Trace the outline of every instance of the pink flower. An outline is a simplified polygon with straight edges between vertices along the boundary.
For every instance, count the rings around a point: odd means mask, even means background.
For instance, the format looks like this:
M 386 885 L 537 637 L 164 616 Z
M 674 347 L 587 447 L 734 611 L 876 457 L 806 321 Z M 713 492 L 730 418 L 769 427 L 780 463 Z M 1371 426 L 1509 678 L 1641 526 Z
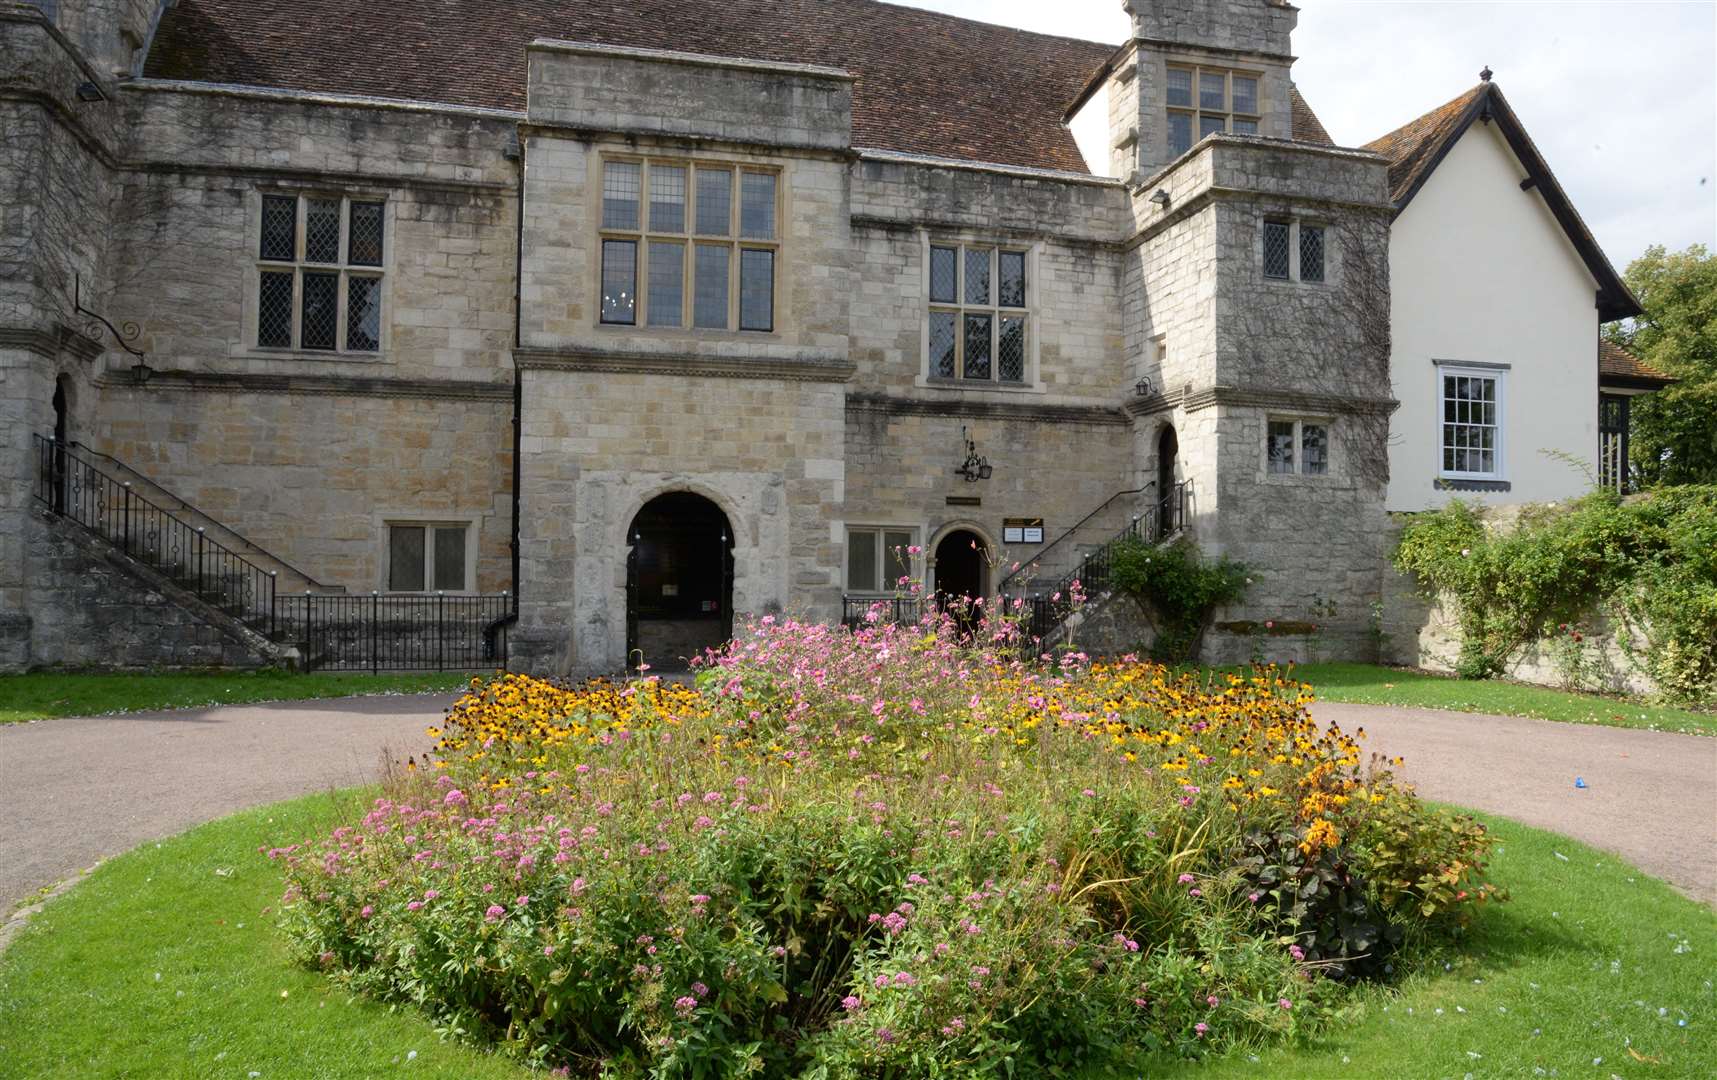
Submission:
M 443 802 L 447 805 L 454 805 L 463 804 L 468 801 L 465 795 L 459 789 L 455 788 L 448 791 L 444 797 Z
M 505 915 L 505 909 L 497 904 L 492 904 L 487 909 L 485 917 L 487 921 L 493 921 L 497 920 Z
M 530 901 L 529 895 L 521 895 L 516 898 L 515 903 L 516 906 L 522 908 L 528 905 Z
M 691 985 L 690 989 L 694 997 L 701 999 L 709 994 L 709 987 L 701 982 L 695 982 Z
M 843 1009 L 850 1011 L 860 1008 L 861 1002 L 859 998 L 852 995 L 847 995 L 841 1002 Z
M 438 898 L 441 894 L 436 889 L 429 889 L 424 892 L 423 899 L 426 901 L 432 901 Z
M 1194 1029 L 1197 1037 L 1202 1038 L 1209 1032 L 1209 1024 L 1200 1022 L 1194 1025 Z
M 1186 873 L 1182 873 L 1177 880 L 1180 885 L 1192 884 L 1195 880 L 1193 875 Z
M 1208 1007 L 1213 1008 L 1218 1007 L 1220 999 L 1216 995 L 1211 995 L 1206 997 L 1206 1003 Z
M 372 917 L 374 913 L 374 908 L 370 905 L 364 905 L 360 912 L 360 916 L 365 919 L 368 919 Z
M 697 1000 L 690 996 L 682 996 L 675 1000 L 675 1008 L 679 1015 L 683 1017 L 688 1017 L 694 1012 L 698 1005 Z
M 1286 998 L 1280 998 L 1277 1004 L 1281 1010 L 1286 1011 L 1291 1010 L 1292 1006 L 1292 1002 Z
M 551 944 L 552 945 L 544 945 L 542 952 L 545 957 L 552 957 L 555 951 L 555 946 Z
M 576 895 L 582 893 L 587 887 L 586 879 L 582 877 L 575 877 L 569 889 L 570 895 Z
M 1301 947 L 1296 944 L 1289 947 L 1290 955 L 1297 961 L 1304 961 L 1305 957 L 1305 953 Z

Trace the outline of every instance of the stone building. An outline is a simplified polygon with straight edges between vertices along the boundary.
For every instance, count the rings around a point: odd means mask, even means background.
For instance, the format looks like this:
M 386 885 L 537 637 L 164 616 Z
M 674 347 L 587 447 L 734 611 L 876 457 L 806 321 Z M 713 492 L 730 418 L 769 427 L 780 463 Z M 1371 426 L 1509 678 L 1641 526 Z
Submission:
M 1381 585 L 1388 450 L 1390 161 L 1376 152 L 1335 147 L 1290 80 L 1295 9 L 1283 0 L 1130 0 L 1133 35 L 1119 47 L 1023 32 L 865 0 L 587 5 L 530 0 L 354 7 L 315 0 L 61 0 L 0 6 L 0 177 L 7 209 L 0 221 L 0 664 L 273 662 L 320 609 L 359 618 L 364 596 L 506 597 L 512 665 L 550 673 L 612 671 L 641 657 L 660 666 L 726 637 L 737 612 L 837 620 L 910 573 L 943 593 L 1029 592 L 1018 562 L 1049 582 L 1138 519 L 1252 566 L 1255 584 L 1222 623 L 1306 622 L 1329 654 L 1361 654 Z M 233 565 L 260 569 L 273 607 L 262 627 L 256 591 L 216 594 L 193 634 L 160 612 L 185 608 L 183 567 L 217 540 Z M 60 504 L 73 489 L 124 502 L 102 535 L 166 573 L 116 589 Z M 1088 108 L 1108 118 L 1096 176 L 1067 125 Z M 1238 629 L 1208 642 L 1212 659 L 1244 658 L 1252 644 Z

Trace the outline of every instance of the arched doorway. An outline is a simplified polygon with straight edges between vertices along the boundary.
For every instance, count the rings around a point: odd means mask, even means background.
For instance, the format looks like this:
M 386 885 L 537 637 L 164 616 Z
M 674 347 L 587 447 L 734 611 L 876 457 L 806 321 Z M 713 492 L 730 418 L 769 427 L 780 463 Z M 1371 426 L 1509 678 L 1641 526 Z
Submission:
M 69 400 L 67 376 L 62 374 L 56 379 L 52 402 L 54 414 L 53 443 L 50 466 L 51 470 L 50 483 L 53 510 L 62 514 L 66 511 L 67 493 L 68 464 L 65 448 L 69 440 Z
M 988 547 L 985 541 L 975 533 L 966 529 L 956 529 L 942 538 L 935 547 L 935 590 L 938 607 L 946 610 L 952 605 L 961 618 L 962 623 L 973 621 L 977 613 L 971 602 L 987 595 Z
M 1160 538 L 1172 530 L 1175 524 L 1176 471 L 1178 448 L 1178 438 L 1172 426 L 1165 423 L 1158 438 L 1156 491 L 1157 505 L 1153 523 L 1155 538 Z
M 656 671 L 686 670 L 691 659 L 732 638 L 733 533 L 725 514 L 710 500 L 693 492 L 664 493 L 642 507 L 628 528 L 627 623 L 627 667 L 635 670 L 641 661 Z

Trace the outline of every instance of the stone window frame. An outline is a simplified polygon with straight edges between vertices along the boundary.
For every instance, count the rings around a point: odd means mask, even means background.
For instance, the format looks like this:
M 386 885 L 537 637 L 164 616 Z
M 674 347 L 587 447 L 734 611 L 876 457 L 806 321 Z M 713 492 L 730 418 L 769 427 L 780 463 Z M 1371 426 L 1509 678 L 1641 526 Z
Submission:
M 1256 261 L 1260 278 L 1265 284 L 1300 286 L 1318 288 L 1331 286 L 1334 279 L 1335 255 L 1332 229 L 1325 220 L 1288 213 L 1267 212 L 1260 216 L 1257 232 Z M 1266 272 L 1266 234 L 1268 226 L 1286 226 L 1288 230 L 1287 241 L 1289 264 L 1287 277 L 1272 275 Z M 1322 266 L 1320 276 L 1308 279 L 1303 276 L 1302 269 L 1303 235 L 1306 230 L 1314 230 L 1321 235 Z
M 1507 375 L 1511 366 L 1504 364 L 1490 364 L 1468 361 L 1436 360 L 1432 362 L 1435 379 L 1432 399 L 1435 405 L 1436 459 L 1438 480 L 1504 483 L 1508 480 L 1506 449 Z M 1493 408 L 1494 424 L 1475 424 L 1470 421 L 1448 421 L 1447 416 L 1446 378 L 1487 379 L 1495 384 Z M 1446 451 L 1472 448 L 1451 445 L 1449 439 L 1450 425 L 1488 427 L 1493 433 L 1491 452 L 1495 469 L 1487 472 L 1453 469 L 1444 467 Z
M 397 242 L 396 201 L 388 191 L 365 187 L 338 187 L 290 184 L 262 184 L 252 188 L 247 197 L 247 269 L 239 352 L 252 357 L 274 359 L 337 360 L 343 362 L 370 363 L 387 360 L 391 345 L 391 298 Z M 303 276 L 306 271 L 337 273 L 336 342 L 333 349 L 309 348 L 302 346 Z M 291 346 L 260 345 L 262 273 L 289 271 L 294 275 Z M 349 280 L 354 276 L 379 280 L 378 346 L 374 349 L 349 349 Z M 337 260 L 331 264 L 306 260 L 306 201 L 313 199 L 338 199 L 341 205 Z M 266 196 L 296 197 L 293 260 L 262 259 L 263 217 Z M 355 203 L 381 204 L 382 256 L 380 265 L 350 263 L 351 206 Z
M 1325 413 L 1272 410 L 1265 414 L 1264 433 L 1261 449 L 1261 472 L 1267 483 L 1321 483 L 1338 479 L 1341 475 L 1335 450 L 1337 445 L 1335 417 Z M 1293 468 L 1285 471 L 1274 468 L 1271 453 L 1271 428 L 1272 424 L 1293 424 L 1292 440 L 1294 453 Z M 1309 426 L 1321 427 L 1324 432 L 1324 468 L 1322 472 L 1310 472 L 1305 469 L 1305 440 L 1304 429 Z
M 1044 392 L 1039 365 L 1041 258 L 1040 242 L 1018 242 L 976 232 L 947 233 L 920 229 L 921 287 L 924 300 L 920 325 L 920 361 L 914 385 L 935 389 L 1009 393 Z M 954 312 L 956 363 L 963 367 L 965 360 L 965 322 L 967 313 L 991 316 L 991 376 L 986 379 L 967 379 L 961 373 L 949 378 L 931 373 L 931 312 Z M 1022 318 L 1025 339 L 1022 378 L 1017 381 L 1001 381 L 998 352 L 1001 332 L 1001 318 Z M 967 248 L 990 248 L 991 300 L 990 304 L 966 303 L 966 252 Z M 1000 305 L 999 269 L 1001 252 L 1018 253 L 1024 256 L 1025 293 L 1023 307 Z M 932 250 L 936 248 L 956 248 L 955 302 L 931 300 Z
M 1256 135 L 1260 133 L 1264 114 L 1263 92 L 1266 74 L 1259 70 L 1205 64 L 1191 60 L 1167 60 L 1164 65 L 1163 100 L 1165 145 L 1171 160 L 1188 152 L 1210 133 L 1201 131 L 1206 118 L 1219 118 L 1224 133 Z M 1253 80 L 1254 85 L 1253 112 L 1234 109 L 1234 82 L 1236 78 Z M 1190 76 L 1190 98 L 1187 104 L 1170 103 L 1169 81 L 1175 72 L 1187 72 Z M 1205 76 L 1221 77 L 1223 87 L 1222 106 L 1206 108 L 1203 103 L 1203 84 Z M 1173 133 L 1173 121 L 1178 115 L 1188 118 L 1190 139 L 1185 146 L 1176 146 Z M 1251 130 L 1242 130 L 1248 124 Z
M 924 552 L 919 538 L 922 531 L 919 526 L 872 522 L 846 524 L 843 542 L 841 584 L 844 596 L 868 598 L 884 598 L 894 596 L 899 591 L 884 572 L 889 554 L 886 538 L 891 532 L 909 537 L 907 545 L 921 547 L 917 553 L 908 553 L 905 568 L 907 576 L 922 582 Z M 878 587 L 874 589 L 858 589 L 851 586 L 853 540 L 856 535 L 866 535 L 876 544 Z
M 383 595 L 422 596 L 444 595 L 457 596 L 478 594 L 476 578 L 481 515 L 451 515 L 430 513 L 418 510 L 406 510 L 395 512 L 378 512 L 373 517 L 380 548 L 376 590 Z M 396 590 L 391 587 L 391 529 L 396 526 L 450 529 L 455 528 L 462 530 L 465 536 L 464 565 L 464 588 L 436 590 L 433 586 L 433 545 L 426 532 L 425 555 L 425 588 L 421 590 Z
M 604 152 L 594 156 L 592 212 L 597 224 L 593 279 L 595 284 L 594 323 L 599 330 L 754 337 L 779 334 L 783 246 L 782 232 L 786 220 L 785 171 L 779 166 L 738 159 L 649 153 Z M 649 309 L 649 251 L 652 241 L 681 244 L 680 317 L 677 324 L 651 324 Z M 696 268 L 698 247 L 727 247 L 727 318 L 725 327 L 695 326 Z M 605 246 L 609 241 L 634 244 L 633 279 L 635 302 L 631 322 L 603 318 Z M 616 228 L 605 225 L 603 204 L 608 163 L 627 163 L 639 165 L 637 228 Z M 742 262 L 746 251 L 767 252 L 771 258 L 768 328 L 742 326 Z M 767 238 L 742 235 L 743 178 L 749 173 L 774 177 L 774 236 Z M 726 171 L 733 177 L 729 187 L 728 230 L 724 235 L 698 231 L 698 171 Z M 652 166 L 684 169 L 682 228 L 678 231 L 659 229 L 652 218 Z

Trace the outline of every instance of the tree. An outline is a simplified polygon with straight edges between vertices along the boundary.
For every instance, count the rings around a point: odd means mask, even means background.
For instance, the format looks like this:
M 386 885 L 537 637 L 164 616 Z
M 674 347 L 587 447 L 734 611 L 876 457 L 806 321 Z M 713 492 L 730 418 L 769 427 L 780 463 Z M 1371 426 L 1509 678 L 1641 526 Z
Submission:
M 1631 410 L 1631 463 L 1642 486 L 1694 483 L 1717 483 L 1717 257 L 1697 243 L 1675 254 L 1656 244 L 1630 265 L 1624 277 L 1645 311 L 1639 318 L 1606 328 L 1606 334 L 1650 366 L 1680 380 L 1667 388 L 1633 398 Z

